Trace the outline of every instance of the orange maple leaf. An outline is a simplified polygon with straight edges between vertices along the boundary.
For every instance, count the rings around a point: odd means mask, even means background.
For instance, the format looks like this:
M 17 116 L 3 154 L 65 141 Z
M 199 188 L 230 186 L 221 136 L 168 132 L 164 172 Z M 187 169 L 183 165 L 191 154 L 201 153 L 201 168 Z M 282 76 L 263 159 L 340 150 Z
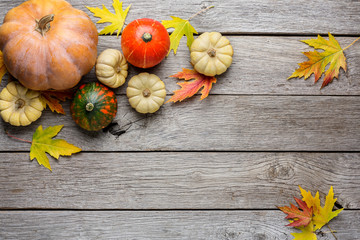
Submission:
M 49 106 L 49 107 L 53 113 L 54 111 L 61 114 L 65 114 L 65 112 L 61 104 L 60 105 L 60 101 L 66 101 L 66 99 L 72 99 L 74 93 L 72 89 L 68 90 L 60 91 L 41 91 L 41 95 L 40 99 L 44 107 Z
M 185 99 L 193 96 L 194 95 L 202 88 L 201 95 L 202 93 L 200 100 L 204 99 L 208 96 L 211 89 L 213 83 L 216 83 L 217 79 L 214 77 L 205 76 L 205 75 L 199 73 L 194 70 L 187 69 L 183 68 L 183 71 L 169 77 L 173 77 L 186 80 L 187 81 L 192 79 L 196 79 L 194 80 L 195 81 L 178 83 L 181 87 L 181 89 L 174 91 L 174 95 L 165 103 L 172 102 L 182 101 Z
M 291 219 L 295 220 L 286 226 L 290 226 L 295 227 L 307 226 L 312 220 L 313 210 L 307 206 L 306 202 L 302 201 L 302 200 L 295 197 L 294 198 L 295 200 L 299 206 L 303 211 L 299 210 L 297 207 L 290 203 L 291 207 L 291 208 L 286 206 L 284 207 L 278 207 L 280 210 L 287 214 L 286 219 Z
M 298 65 L 301 66 L 297 69 L 295 71 L 288 79 L 293 78 L 300 77 L 298 78 L 304 77 L 305 80 L 313 74 L 315 75 L 315 83 L 320 79 L 324 72 L 326 73 L 321 87 L 322 88 L 329 84 L 334 78 L 338 78 L 339 72 L 341 67 L 346 73 L 347 67 L 346 63 L 346 59 L 343 50 L 337 40 L 329 32 L 329 40 L 324 39 L 319 34 L 317 39 L 311 39 L 301 41 L 316 49 L 321 49 L 325 51 L 320 52 L 316 51 L 308 52 L 304 52 L 303 54 L 308 57 L 309 60 Z M 325 69 L 328 64 L 330 64 L 326 72 Z

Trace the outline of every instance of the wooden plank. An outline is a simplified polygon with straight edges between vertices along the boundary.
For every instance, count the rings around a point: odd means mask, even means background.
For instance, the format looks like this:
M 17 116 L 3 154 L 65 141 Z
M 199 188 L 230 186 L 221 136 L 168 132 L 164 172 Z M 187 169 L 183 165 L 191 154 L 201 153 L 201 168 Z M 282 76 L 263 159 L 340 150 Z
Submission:
M 271 209 L 281 205 L 287 205 L 293 200 L 293 196 L 300 197 L 299 185 L 313 193 L 319 190 L 321 198 L 325 199 L 330 187 L 334 186 L 335 195 L 338 199 L 338 205 L 350 209 L 360 209 L 360 176 L 359 153 L 199 153 L 195 152 L 163 153 L 81 153 L 68 158 L 62 158 L 57 162 L 51 158 L 53 173 L 33 162 L 29 161 L 28 153 L 0 153 L 0 209 L 7 209 L 161 209 Z
M 224 1 L 218 0 L 207 1 L 197 0 L 169 1 L 143 0 L 137 1 L 124 1 L 124 8 L 130 4 L 132 4 L 126 23 L 138 18 L 148 17 L 159 20 L 172 19 L 169 17 L 173 15 L 187 19 L 198 11 L 209 6 L 215 6 L 215 8 L 193 19 L 191 22 L 196 29 L 200 32 L 209 31 L 218 31 L 228 33 L 245 33 L 256 34 L 260 33 L 281 34 L 307 34 L 320 33 L 325 34 L 328 32 L 339 34 L 348 34 L 359 35 L 359 30 L 357 26 L 360 24 L 360 4 L 358 1 L 346 0 L 341 1 L 325 0 L 318 0 L 314 1 L 302 0 L 295 1 L 287 0 L 228 0 Z M 109 10 L 113 11 L 111 6 L 112 1 L 95 0 L 91 1 L 69 0 L 73 6 L 82 10 L 91 15 L 90 11 L 84 6 L 101 7 L 103 3 Z M 4 16 L 7 11 L 23 2 L 23 0 L 3 0 L 0 4 L 0 16 Z M 100 19 L 92 17 L 94 23 Z M 99 30 L 102 26 L 98 25 Z
M 6 211 L 0 213 L 0 238 L 5 239 L 128 239 L 144 240 L 149 239 L 187 239 L 226 240 L 233 239 L 280 240 L 293 239 L 290 233 L 300 231 L 286 226 L 287 222 L 284 218 L 284 214 L 279 211 L 183 211 L 157 212 L 145 212 L 141 211 L 133 212 L 88 212 L 58 211 L 54 212 L 48 211 L 35 212 L 31 211 L 21 212 Z M 360 211 L 345 211 L 331 221 L 330 226 L 335 230 L 337 238 L 343 240 L 352 240 L 359 237 Z M 318 240 L 330 240 L 335 239 L 325 226 L 322 231 L 317 234 Z
M 114 122 L 118 124 L 114 126 L 108 131 L 88 132 L 79 128 L 71 119 L 68 104 L 64 105 L 67 112 L 67 116 L 60 116 L 46 111 L 40 120 L 32 125 L 24 128 L 12 127 L 1 121 L 0 127 L 13 135 L 25 139 L 31 140 L 33 132 L 41 123 L 44 127 L 62 124 L 66 125 L 58 136 L 71 142 L 75 143 L 85 151 L 360 151 L 360 129 L 358 125 L 360 117 L 359 97 L 300 96 L 233 96 L 213 95 L 203 101 L 199 102 L 198 97 L 179 104 L 166 104 L 155 114 L 146 116 L 137 113 L 130 107 L 126 96 L 118 96 L 119 110 Z M 29 150 L 29 144 L 10 139 L 5 134 L 4 130 L 0 132 L 0 151 L 25 151 Z M 120 136 L 115 135 L 116 130 L 124 130 Z
M 212 89 L 211 94 L 256 94 L 279 95 L 360 95 L 360 70 L 360 48 L 352 47 L 346 53 L 348 68 L 348 72 L 340 71 L 339 80 L 336 79 L 324 89 L 320 90 L 322 79 L 320 79 L 318 83 L 314 84 L 314 77 L 309 78 L 306 82 L 302 79 L 294 79 L 287 81 L 287 79 L 298 66 L 298 63 L 308 60 L 301 52 L 312 51 L 314 50 L 299 40 L 314 38 L 312 37 L 288 37 L 228 36 L 234 49 L 235 53 L 232 65 L 224 75 L 217 76 L 218 81 Z M 186 46 L 186 42 L 182 41 L 176 56 L 172 54 L 159 65 L 153 68 L 144 70 L 130 66 L 129 75 L 128 79 L 141 72 L 146 71 L 158 75 L 166 84 L 168 94 L 172 94 L 174 90 L 178 89 L 177 79 L 168 77 L 186 68 L 191 69 L 189 50 Z M 99 44 L 99 53 L 108 48 L 121 49 L 118 39 L 114 36 L 101 36 Z M 343 47 L 349 45 L 356 38 L 348 37 L 339 37 L 338 40 Z M 86 76 L 85 81 L 97 81 L 94 70 Z M 117 90 L 117 94 L 125 94 L 127 84 Z
M 302 39 L 308 39 L 312 37 L 292 37 L 228 36 L 234 48 L 235 52 L 232 65 L 226 73 L 217 77 L 218 81 L 213 87 L 210 94 L 243 94 L 247 95 L 251 94 L 282 95 L 360 95 L 360 70 L 360 48 L 356 47 L 350 48 L 346 53 L 348 65 L 348 72 L 340 71 L 339 80 L 335 80 L 325 88 L 320 90 L 322 79 L 316 84 L 314 84 L 314 76 L 306 81 L 302 79 L 294 79 L 287 81 L 287 79 L 297 67 L 297 63 L 308 60 L 301 52 L 314 50 L 299 41 Z M 165 83 L 168 94 L 172 94 L 174 90 L 178 89 L 177 79 L 169 77 L 185 68 L 191 68 L 189 51 L 184 38 L 180 45 L 178 52 L 176 56 L 172 54 L 159 65 L 153 68 L 144 70 L 130 66 L 128 80 L 133 76 L 141 72 L 146 71 L 158 75 Z M 119 41 L 115 36 L 101 36 L 98 49 L 99 53 L 108 48 L 121 49 Z M 351 43 L 355 38 L 351 37 L 339 37 L 338 40 L 343 47 Z M 94 68 L 89 74 L 84 77 L 83 82 L 96 81 Z M 127 83 L 115 91 L 119 94 L 125 94 Z M 4 88 L 7 82 L 7 76 L 1 84 Z

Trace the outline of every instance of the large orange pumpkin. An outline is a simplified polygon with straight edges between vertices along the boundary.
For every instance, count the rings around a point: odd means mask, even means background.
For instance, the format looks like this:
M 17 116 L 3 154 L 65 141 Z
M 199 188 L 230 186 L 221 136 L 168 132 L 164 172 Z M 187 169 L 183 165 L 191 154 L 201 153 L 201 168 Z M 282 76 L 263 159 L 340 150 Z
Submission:
M 95 64 L 97 55 L 97 51 L 98 35 L 96 27 L 87 14 L 80 10 L 74 8 L 67 2 L 63 0 L 29 0 L 12 9 L 6 14 L 3 25 L 0 28 L 0 50 L 3 52 L 4 62 L 9 72 L 26 87 L 35 90 L 46 90 L 50 89 L 61 90 L 72 88 L 80 81 L 81 77 L 90 71 Z

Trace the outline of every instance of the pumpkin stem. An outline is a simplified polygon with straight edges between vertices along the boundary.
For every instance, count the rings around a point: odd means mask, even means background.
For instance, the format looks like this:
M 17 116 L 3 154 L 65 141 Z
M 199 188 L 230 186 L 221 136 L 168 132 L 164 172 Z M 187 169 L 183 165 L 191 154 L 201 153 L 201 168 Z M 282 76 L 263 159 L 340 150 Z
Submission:
M 143 92 L 143 96 L 146 98 L 150 97 L 151 95 L 151 91 L 149 89 L 145 89 Z
M 85 109 L 86 107 L 86 111 L 90 112 L 93 111 L 94 107 L 94 104 L 92 103 L 87 103 Z
M 211 49 L 207 52 L 210 57 L 215 57 L 216 55 L 216 50 L 215 49 Z
M 152 35 L 150 33 L 146 32 L 142 35 L 143 42 L 144 41 L 146 43 L 151 41 L 152 39 Z
M 37 25 L 36 26 L 35 30 L 39 32 L 42 36 L 46 35 L 44 34 L 50 30 L 50 21 L 51 23 L 54 19 L 54 14 L 50 14 L 43 17 L 39 20 L 36 20 Z
M 121 67 L 119 66 L 116 67 L 116 72 L 119 73 L 121 72 Z
M 16 109 L 20 109 L 24 107 L 25 105 L 25 101 L 23 99 L 19 99 L 15 102 L 16 108 Z

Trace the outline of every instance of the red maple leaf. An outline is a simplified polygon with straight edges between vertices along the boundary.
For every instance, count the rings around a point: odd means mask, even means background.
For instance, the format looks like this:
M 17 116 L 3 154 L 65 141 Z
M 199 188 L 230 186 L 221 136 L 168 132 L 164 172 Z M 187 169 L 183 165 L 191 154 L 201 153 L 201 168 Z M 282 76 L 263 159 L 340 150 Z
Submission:
M 41 91 L 41 98 L 40 98 L 44 106 L 45 109 L 48 105 L 52 112 L 56 111 L 56 112 L 61 114 L 65 114 L 65 112 L 61 104 L 60 105 L 60 101 L 66 101 L 66 99 L 72 99 L 74 91 L 71 88 L 70 90 L 58 91 Z
M 203 88 L 201 92 L 202 95 L 200 99 L 201 100 L 205 99 L 208 96 L 213 84 L 217 81 L 215 77 L 210 77 L 199 73 L 194 70 L 187 69 L 183 68 L 183 71 L 169 77 L 173 77 L 186 80 L 187 81 L 192 79 L 196 79 L 194 80 L 195 81 L 178 83 L 181 87 L 181 89 L 174 91 L 174 95 L 166 102 L 174 102 L 180 101 L 180 102 L 187 98 L 191 97 L 197 93 L 201 88 Z
M 307 205 L 306 202 L 294 197 L 295 200 L 299 206 L 303 211 L 299 210 L 297 207 L 290 203 L 291 207 L 286 206 L 284 207 L 278 207 L 280 210 L 287 214 L 289 214 L 284 218 L 289 219 L 293 219 L 294 221 L 286 226 L 298 227 L 305 226 L 306 226 L 311 222 L 313 213 L 312 206 L 310 209 Z

